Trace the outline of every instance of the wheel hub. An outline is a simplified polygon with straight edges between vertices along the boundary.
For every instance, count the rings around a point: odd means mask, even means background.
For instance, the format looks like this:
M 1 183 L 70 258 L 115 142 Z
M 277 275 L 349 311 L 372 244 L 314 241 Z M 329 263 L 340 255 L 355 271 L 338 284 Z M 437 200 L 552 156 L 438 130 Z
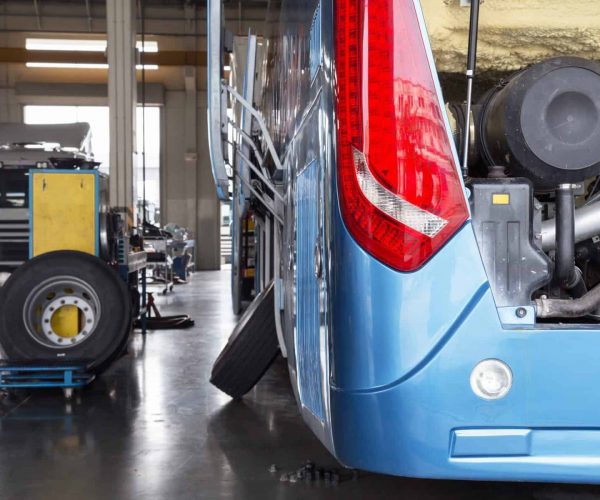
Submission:
M 100 315 L 100 302 L 96 293 L 88 283 L 73 277 L 60 276 L 43 282 L 32 290 L 26 300 L 24 310 L 24 322 L 28 333 L 36 341 L 48 347 L 55 348 L 71 348 L 82 343 L 94 334 Z

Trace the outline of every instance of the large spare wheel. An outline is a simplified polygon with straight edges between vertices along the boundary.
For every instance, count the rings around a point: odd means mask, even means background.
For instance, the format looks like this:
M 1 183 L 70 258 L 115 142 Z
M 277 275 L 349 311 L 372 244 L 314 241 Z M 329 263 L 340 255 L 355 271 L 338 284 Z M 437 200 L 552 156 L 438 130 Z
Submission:
M 0 289 L 0 346 L 9 361 L 37 362 L 42 361 L 57 361 L 85 363 L 90 371 L 99 372 L 108 366 L 125 348 L 131 331 L 132 317 L 132 307 L 127 287 L 116 271 L 95 256 L 73 251 L 57 251 L 35 257 L 18 268 Z

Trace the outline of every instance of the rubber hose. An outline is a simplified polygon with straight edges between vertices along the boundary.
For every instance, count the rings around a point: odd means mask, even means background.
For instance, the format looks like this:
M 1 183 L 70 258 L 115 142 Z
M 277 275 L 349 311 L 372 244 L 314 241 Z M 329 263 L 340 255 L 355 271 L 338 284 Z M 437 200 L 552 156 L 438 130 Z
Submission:
M 573 288 L 578 276 L 575 270 L 575 241 L 574 218 L 574 194 L 572 185 L 566 184 L 559 187 L 556 191 L 556 239 L 555 280 L 561 288 L 566 289 Z
M 574 318 L 583 317 L 587 315 L 595 313 L 600 306 L 600 286 L 599 284 L 582 297 L 574 300 L 552 299 L 541 298 L 535 300 L 537 318 Z

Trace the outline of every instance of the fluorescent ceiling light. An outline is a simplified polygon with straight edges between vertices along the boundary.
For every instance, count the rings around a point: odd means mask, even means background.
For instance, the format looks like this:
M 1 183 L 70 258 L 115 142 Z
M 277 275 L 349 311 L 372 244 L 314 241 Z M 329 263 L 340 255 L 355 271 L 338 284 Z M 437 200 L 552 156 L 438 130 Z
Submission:
M 148 41 L 146 40 L 143 45 L 141 41 L 136 42 L 136 48 L 141 52 L 152 53 L 156 53 L 159 51 L 158 48 L 158 43 L 155 41 Z
M 38 38 L 27 38 L 25 46 L 27 50 L 38 51 L 70 51 L 93 52 L 105 52 L 107 47 L 107 40 L 58 39 Z M 141 52 L 154 53 L 158 52 L 158 43 L 155 41 L 145 41 L 143 45 L 141 41 L 137 41 L 136 48 Z
M 64 63 L 42 62 L 27 62 L 25 67 L 32 68 L 42 68 L 65 69 L 108 69 L 108 64 L 104 63 Z M 159 65 L 147 64 L 143 66 L 145 70 L 159 70 Z M 136 69 L 140 70 L 142 69 L 142 65 L 136 65 Z
M 105 52 L 107 43 L 106 40 L 83 40 L 61 39 L 26 38 L 26 49 L 36 51 L 73 51 L 96 52 Z
M 96 63 L 62 63 L 40 62 L 27 62 L 25 67 L 32 68 L 48 68 L 71 69 L 108 69 L 108 64 Z

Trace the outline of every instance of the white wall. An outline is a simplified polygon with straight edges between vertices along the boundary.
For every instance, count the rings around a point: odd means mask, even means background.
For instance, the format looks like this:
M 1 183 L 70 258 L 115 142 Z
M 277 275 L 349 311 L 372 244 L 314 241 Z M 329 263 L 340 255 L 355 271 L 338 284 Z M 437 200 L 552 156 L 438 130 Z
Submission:
M 197 244 L 197 258 L 198 268 L 204 270 L 218 269 L 220 265 L 220 240 L 219 205 L 216 195 L 210 164 L 207 141 L 206 96 L 203 92 L 199 93 L 197 101 L 196 125 L 197 129 L 197 151 L 188 151 L 186 144 L 186 112 L 187 100 L 185 91 L 166 91 L 163 114 L 163 161 L 161 190 L 161 217 L 164 222 L 174 222 L 185 226 L 194 231 Z

